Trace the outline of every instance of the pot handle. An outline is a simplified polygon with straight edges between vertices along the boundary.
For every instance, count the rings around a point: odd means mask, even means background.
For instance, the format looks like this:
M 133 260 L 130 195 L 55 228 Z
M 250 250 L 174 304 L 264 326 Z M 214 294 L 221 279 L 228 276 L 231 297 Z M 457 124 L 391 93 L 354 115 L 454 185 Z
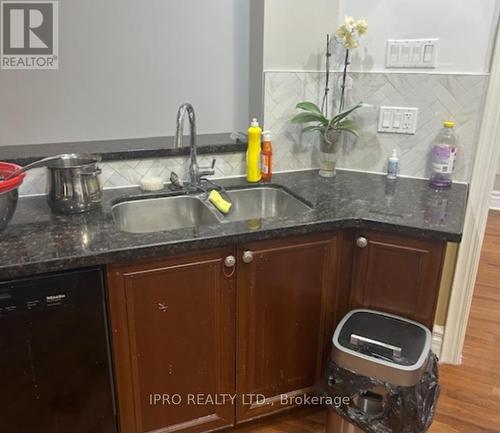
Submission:
M 53 156 L 45 158 L 42 159 L 29 164 L 18 169 L 10 173 L 4 180 L 5 181 L 17 176 L 22 173 L 28 170 L 39 167 L 44 166 L 49 162 L 56 160 L 61 159 L 61 155 L 56 155 L 58 156 Z

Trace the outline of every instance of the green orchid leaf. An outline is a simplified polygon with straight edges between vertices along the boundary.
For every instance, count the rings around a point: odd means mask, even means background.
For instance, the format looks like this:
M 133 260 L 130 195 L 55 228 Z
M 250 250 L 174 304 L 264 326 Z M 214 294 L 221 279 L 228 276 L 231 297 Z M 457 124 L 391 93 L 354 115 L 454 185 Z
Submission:
M 347 128 L 355 130 L 359 130 L 358 124 L 353 120 L 351 119 L 343 119 L 342 121 L 336 124 L 336 127 L 339 128 Z
M 359 132 L 359 127 L 355 121 L 350 119 L 343 119 L 343 120 L 335 124 L 329 126 L 329 129 L 336 131 L 345 131 L 350 133 L 358 137 L 359 137 L 360 131 Z
M 359 137 L 360 134 L 358 130 L 357 129 L 353 129 L 345 127 L 346 128 L 342 127 L 343 128 L 339 128 L 336 130 L 348 132 L 356 136 L 357 137 Z
M 324 129 L 324 127 L 316 125 L 311 125 L 313 126 L 304 127 L 302 131 L 304 132 L 319 131 L 323 131 Z
M 305 102 L 301 102 L 296 105 L 296 108 L 301 109 L 306 111 L 315 113 L 322 114 L 320 108 L 315 104 L 311 102 L 303 101 Z
M 293 123 L 303 124 L 304 123 L 317 122 L 326 126 L 328 125 L 328 119 L 327 119 L 322 115 L 317 113 L 307 112 L 303 112 L 294 116 L 291 121 Z
M 359 103 L 347 109 L 333 117 L 330 122 L 330 125 L 337 124 L 353 112 L 358 109 L 364 106 L 364 104 L 363 103 Z

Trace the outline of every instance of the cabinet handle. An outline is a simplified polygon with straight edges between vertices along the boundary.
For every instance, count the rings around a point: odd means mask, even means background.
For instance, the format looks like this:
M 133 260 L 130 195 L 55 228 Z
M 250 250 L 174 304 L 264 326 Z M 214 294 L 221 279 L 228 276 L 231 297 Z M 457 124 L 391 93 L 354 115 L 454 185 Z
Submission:
M 223 273 L 226 278 L 231 278 L 235 273 L 236 258 L 234 256 L 230 255 L 225 258 L 224 261 Z
M 254 257 L 253 253 L 250 251 L 245 251 L 243 254 L 242 259 L 244 263 L 248 264 L 252 262 Z
M 356 241 L 356 245 L 360 248 L 364 249 L 365 248 L 368 246 L 368 240 L 364 237 L 359 237 Z
M 230 255 L 231 256 L 227 256 L 224 261 L 224 265 L 229 268 L 230 268 L 234 267 L 236 263 L 236 259 L 234 256 Z

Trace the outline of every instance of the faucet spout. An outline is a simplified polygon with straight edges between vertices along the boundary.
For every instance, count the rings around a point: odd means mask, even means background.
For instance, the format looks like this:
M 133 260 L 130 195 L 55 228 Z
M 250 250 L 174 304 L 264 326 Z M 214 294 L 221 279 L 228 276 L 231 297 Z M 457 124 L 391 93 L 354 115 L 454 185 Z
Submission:
M 176 127 L 175 144 L 175 148 L 179 148 L 183 147 L 183 135 L 184 119 L 187 112 L 189 120 L 190 126 L 190 145 L 192 149 L 195 148 L 196 150 L 196 117 L 195 113 L 194 108 L 188 101 L 179 107 L 177 115 Z
M 177 115 L 175 143 L 175 148 L 183 148 L 183 129 L 185 116 L 187 114 L 190 126 L 190 155 L 189 176 L 191 185 L 196 186 L 200 185 L 202 176 L 212 175 L 216 172 L 214 171 L 215 159 L 213 162 L 211 168 L 200 168 L 197 161 L 196 125 L 196 117 L 194 107 L 188 101 L 179 107 Z

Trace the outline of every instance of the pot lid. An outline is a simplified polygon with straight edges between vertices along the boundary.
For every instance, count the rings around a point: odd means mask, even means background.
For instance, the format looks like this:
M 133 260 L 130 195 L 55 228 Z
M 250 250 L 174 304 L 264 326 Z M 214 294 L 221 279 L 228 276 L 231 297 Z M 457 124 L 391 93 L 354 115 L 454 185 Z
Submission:
M 48 168 L 60 169 L 85 167 L 86 166 L 98 163 L 102 159 L 100 155 L 86 154 L 61 154 L 59 158 L 52 161 L 47 164 Z

